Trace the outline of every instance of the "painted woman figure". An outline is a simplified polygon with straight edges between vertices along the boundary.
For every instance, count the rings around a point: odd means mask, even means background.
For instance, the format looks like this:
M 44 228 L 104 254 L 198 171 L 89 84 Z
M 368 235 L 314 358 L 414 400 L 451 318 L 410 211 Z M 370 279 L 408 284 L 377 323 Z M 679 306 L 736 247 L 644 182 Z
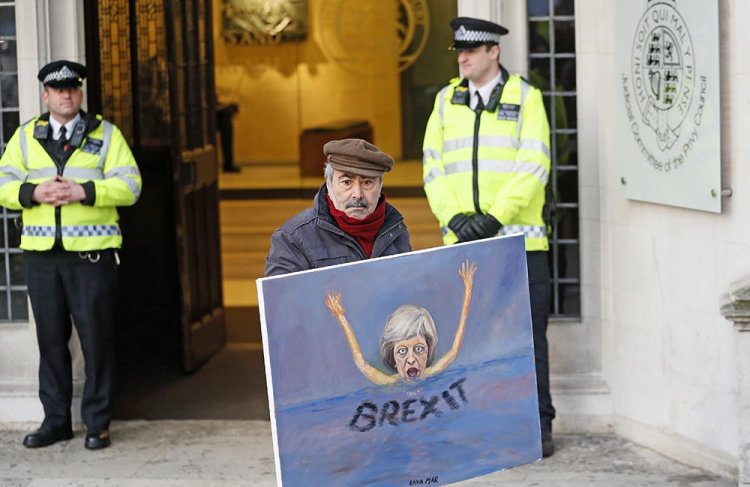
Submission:
M 402 305 L 392 314 L 386 324 L 380 346 L 380 354 L 383 362 L 394 374 L 389 375 L 366 363 L 355 335 L 345 315 L 340 293 L 329 293 L 326 298 L 326 305 L 339 322 L 351 349 L 354 361 L 361 372 L 372 382 L 378 384 L 392 384 L 401 380 L 412 382 L 440 373 L 455 359 L 460 349 L 471 297 L 473 277 L 477 269 L 476 264 L 467 262 L 462 263 L 459 272 L 465 286 L 463 306 L 455 338 L 451 349 L 433 364 L 438 340 L 435 324 L 429 312 L 423 307 L 412 305 Z

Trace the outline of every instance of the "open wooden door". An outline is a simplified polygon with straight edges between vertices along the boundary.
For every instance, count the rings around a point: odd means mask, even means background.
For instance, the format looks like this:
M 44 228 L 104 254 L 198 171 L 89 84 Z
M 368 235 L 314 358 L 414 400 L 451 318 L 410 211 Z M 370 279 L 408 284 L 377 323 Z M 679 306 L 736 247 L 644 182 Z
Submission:
M 166 28 L 169 59 L 173 175 L 175 198 L 177 254 L 182 293 L 181 320 L 183 355 L 183 368 L 187 371 L 193 370 L 224 346 L 225 338 L 219 231 L 218 180 L 215 127 L 216 112 L 213 67 L 211 0 L 166 0 Z
M 217 173 L 215 141 L 215 105 L 211 24 L 211 0 L 88 0 L 84 3 L 88 71 L 87 94 L 90 111 L 101 113 L 119 126 L 131 146 L 143 176 L 143 192 L 137 204 L 120 210 L 120 223 L 125 236 L 120 271 L 121 305 L 118 311 L 117 347 L 120 357 L 155 356 L 170 358 L 181 352 L 183 370 L 192 371 L 223 347 L 225 340 L 220 251 Z

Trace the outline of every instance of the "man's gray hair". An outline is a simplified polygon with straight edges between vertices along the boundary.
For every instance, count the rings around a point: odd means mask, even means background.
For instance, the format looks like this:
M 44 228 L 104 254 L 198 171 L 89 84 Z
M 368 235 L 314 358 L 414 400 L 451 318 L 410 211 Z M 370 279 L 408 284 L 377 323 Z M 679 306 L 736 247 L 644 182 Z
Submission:
M 427 367 L 432 364 L 436 352 L 438 339 L 435 324 L 430 314 L 425 308 L 414 305 L 404 305 L 395 310 L 386 324 L 381 342 L 380 353 L 383 363 L 393 371 L 397 371 L 393 352 L 396 342 L 421 336 L 425 339 L 428 349 Z
M 333 178 L 334 171 L 332 166 L 331 166 L 330 162 L 326 162 L 324 166 L 324 176 L 326 180 L 330 183 L 332 182 Z

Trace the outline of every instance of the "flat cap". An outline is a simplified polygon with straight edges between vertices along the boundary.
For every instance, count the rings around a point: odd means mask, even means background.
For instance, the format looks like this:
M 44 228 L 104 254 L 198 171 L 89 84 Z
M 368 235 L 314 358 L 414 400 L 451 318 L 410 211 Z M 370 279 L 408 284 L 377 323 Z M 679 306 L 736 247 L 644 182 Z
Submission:
M 55 88 L 72 88 L 81 86 L 83 81 L 86 77 L 86 68 L 81 64 L 66 60 L 57 60 L 49 63 L 40 69 L 37 77 L 44 86 L 49 86 Z
M 370 177 L 379 177 L 392 169 L 394 162 L 393 158 L 381 151 L 374 145 L 362 139 L 344 139 L 331 141 L 324 145 L 323 150 L 328 162 L 333 168 L 337 170 Z
M 454 42 L 450 49 L 471 49 L 479 46 L 483 44 L 499 44 L 501 36 L 508 34 L 509 30 L 498 24 L 482 19 L 466 17 L 457 17 L 450 21 L 450 25 L 454 32 Z

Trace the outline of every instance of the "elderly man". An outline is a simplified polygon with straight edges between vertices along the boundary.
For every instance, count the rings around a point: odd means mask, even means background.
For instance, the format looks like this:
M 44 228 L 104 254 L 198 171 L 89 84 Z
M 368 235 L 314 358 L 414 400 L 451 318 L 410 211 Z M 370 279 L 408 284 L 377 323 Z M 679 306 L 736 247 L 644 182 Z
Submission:
M 380 151 L 376 146 L 360 139 L 344 139 L 328 142 L 323 149 L 327 159 L 324 173 L 326 181 L 315 196 L 312 208 L 307 209 L 286 222 L 272 234 L 270 251 L 265 265 L 265 276 L 272 276 L 411 251 L 408 232 L 401 214 L 392 206 L 386 202 L 386 196 L 381 191 L 384 172 L 390 171 L 394 162 L 392 157 Z

